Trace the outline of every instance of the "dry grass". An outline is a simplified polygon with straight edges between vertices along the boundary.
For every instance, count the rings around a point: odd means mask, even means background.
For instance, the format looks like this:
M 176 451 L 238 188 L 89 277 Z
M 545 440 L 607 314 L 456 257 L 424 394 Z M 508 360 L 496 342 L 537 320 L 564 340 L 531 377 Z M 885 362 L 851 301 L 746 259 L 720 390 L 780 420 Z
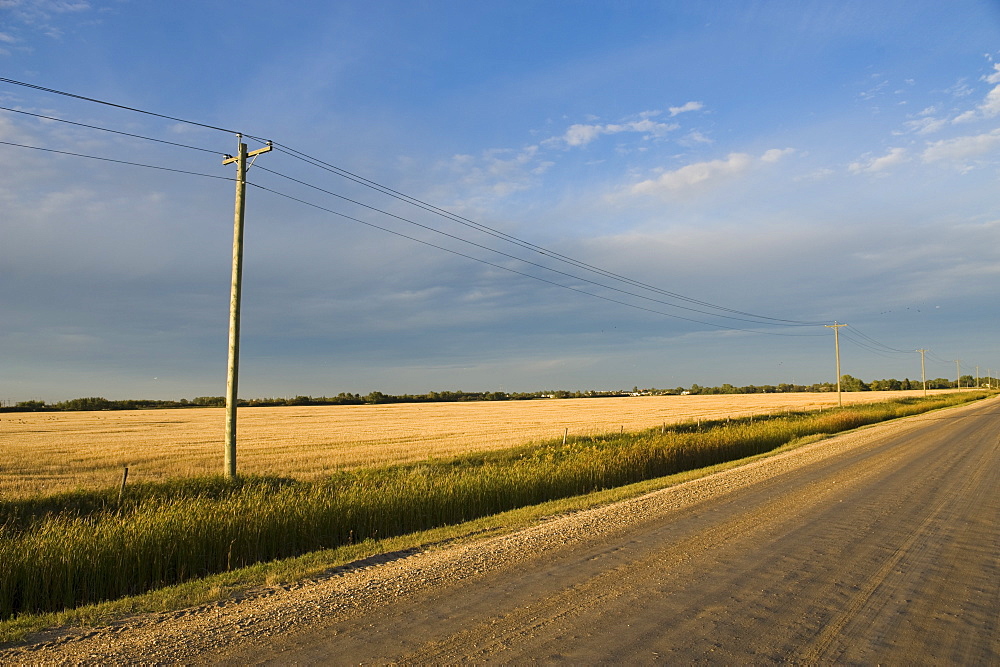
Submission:
M 239 410 L 238 462 L 240 472 L 288 476 L 309 481 L 336 469 L 445 456 L 472 451 L 493 450 L 561 436 L 566 428 L 571 435 L 587 435 L 621 430 L 632 431 L 679 422 L 835 406 L 837 395 L 825 393 L 681 396 L 488 402 L 253 408 Z M 128 465 L 130 479 L 150 480 L 219 473 L 222 469 L 223 410 L 214 408 L 174 410 L 0 414 L 0 496 L 8 498 L 80 488 L 108 487 L 120 480 L 122 466 Z M 844 393 L 845 403 L 872 402 L 907 396 L 922 396 L 922 391 Z

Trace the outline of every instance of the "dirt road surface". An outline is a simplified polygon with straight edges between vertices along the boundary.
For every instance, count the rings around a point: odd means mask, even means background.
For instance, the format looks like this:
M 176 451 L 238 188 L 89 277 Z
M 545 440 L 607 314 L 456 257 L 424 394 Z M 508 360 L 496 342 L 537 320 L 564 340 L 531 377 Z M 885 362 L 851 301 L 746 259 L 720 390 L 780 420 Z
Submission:
M 297 585 L 258 590 L 240 599 L 173 613 L 131 618 L 111 628 L 66 633 L 39 644 L 0 652 L 0 662 L 129 662 L 350 664 L 492 662 L 649 663 L 725 663 L 1000 664 L 1000 403 L 990 401 L 859 431 L 616 505 L 557 517 L 519 532 L 466 544 L 386 556 Z

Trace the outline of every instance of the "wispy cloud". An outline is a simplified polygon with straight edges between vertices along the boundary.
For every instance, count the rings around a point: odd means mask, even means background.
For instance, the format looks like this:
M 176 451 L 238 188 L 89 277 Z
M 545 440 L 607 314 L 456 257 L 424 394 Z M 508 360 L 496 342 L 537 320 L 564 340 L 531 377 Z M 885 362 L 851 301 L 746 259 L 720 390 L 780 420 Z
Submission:
M 701 110 L 704 106 L 703 102 L 695 101 L 690 101 L 680 106 L 670 107 L 668 109 L 671 117 L 675 116 L 682 113 Z
M 702 187 L 712 182 L 731 178 L 749 171 L 757 164 L 772 164 L 796 151 L 790 148 L 768 150 L 758 159 L 746 153 L 730 153 L 726 158 L 693 163 L 674 170 L 665 171 L 655 178 L 642 181 L 631 186 L 628 190 L 629 195 L 669 195 L 696 187 Z
M 787 148 L 783 149 L 769 149 L 760 158 L 762 162 L 769 163 L 775 163 L 784 157 L 796 153 L 795 149 L 791 148 Z
M 981 80 L 994 86 L 986 95 L 982 103 L 971 109 L 961 113 L 951 120 L 956 124 L 966 123 L 977 120 L 995 117 L 1000 114 L 1000 64 L 994 64 L 992 73 L 982 76 Z
M 456 155 L 445 165 L 447 170 L 458 177 L 458 181 L 466 192 L 466 196 L 476 200 L 501 198 L 529 188 L 534 184 L 536 179 L 550 169 L 554 163 L 543 159 L 536 144 L 519 149 L 492 149 L 482 152 L 479 156 L 464 154 Z
M 997 150 L 1000 146 L 1000 128 L 984 134 L 965 136 L 930 143 L 921 155 L 922 160 L 929 163 L 947 161 L 963 164 L 968 160 Z
M 853 173 L 867 173 L 878 174 L 886 172 L 887 170 L 908 160 L 906 148 L 896 147 L 890 149 L 886 155 L 879 157 L 864 156 L 863 160 L 851 163 L 848 167 L 848 170 Z
M 636 119 L 614 123 L 574 124 L 569 127 L 563 135 L 555 139 L 571 147 L 585 146 L 603 135 L 611 135 L 623 133 L 636 133 L 644 135 L 644 138 L 660 138 L 679 128 L 680 124 L 658 122 L 651 119 L 662 114 L 662 111 L 646 111 L 637 115 Z M 671 116 L 677 115 L 671 111 Z

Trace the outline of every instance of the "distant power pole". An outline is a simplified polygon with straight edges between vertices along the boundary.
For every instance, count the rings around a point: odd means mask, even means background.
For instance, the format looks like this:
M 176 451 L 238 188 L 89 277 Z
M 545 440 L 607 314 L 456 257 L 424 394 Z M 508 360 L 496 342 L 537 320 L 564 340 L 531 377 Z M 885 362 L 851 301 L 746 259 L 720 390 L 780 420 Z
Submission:
M 928 351 L 925 349 L 919 349 L 915 350 L 921 354 L 921 374 L 923 387 L 924 397 L 928 396 L 927 395 L 927 386 L 925 368 L 925 353 Z
M 955 360 L 956 366 L 956 371 L 957 375 L 956 386 L 957 389 L 961 389 L 961 383 L 960 364 L 960 360 Z
M 238 386 L 240 309 L 242 281 L 243 232 L 244 224 L 247 159 L 272 150 L 270 142 L 265 147 L 248 153 L 246 144 L 242 143 L 242 135 L 238 133 L 239 151 L 236 157 L 226 156 L 222 164 L 236 163 L 237 167 L 232 265 L 232 275 L 230 309 L 226 411 L 225 458 L 224 473 L 232 479 L 236 479 L 236 441 L 237 421 L 236 410 Z
M 976 389 L 980 389 L 980 382 L 979 367 L 977 364 L 976 369 Z
M 847 326 L 846 324 L 839 324 L 835 321 L 834 325 L 823 325 L 828 328 L 832 328 L 835 333 L 836 373 L 837 371 L 837 383 L 838 405 L 842 407 L 843 405 L 842 399 L 841 378 L 841 371 L 839 345 L 839 328 Z

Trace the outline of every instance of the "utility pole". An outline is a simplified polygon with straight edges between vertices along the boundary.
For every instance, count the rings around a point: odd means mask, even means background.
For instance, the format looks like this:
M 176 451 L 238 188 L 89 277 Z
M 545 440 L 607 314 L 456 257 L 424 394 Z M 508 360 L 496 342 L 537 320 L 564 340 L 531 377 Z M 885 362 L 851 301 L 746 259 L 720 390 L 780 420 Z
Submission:
M 927 395 L 927 386 L 925 368 L 925 353 L 928 351 L 925 349 L 919 349 L 915 350 L 921 354 L 921 373 L 923 388 L 924 397 L 928 396 Z
M 977 364 L 976 369 L 976 389 L 980 388 L 979 366 Z
M 248 153 L 246 144 L 242 143 L 242 134 L 237 134 L 239 149 L 237 157 L 226 156 L 222 163 L 224 165 L 236 163 L 237 167 L 232 264 L 232 275 L 230 309 L 226 406 L 226 424 L 224 473 L 231 479 L 236 479 L 236 452 L 238 372 L 239 361 L 240 313 L 242 278 L 243 234 L 244 225 L 247 159 L 272 150 L 270 141 L 265 147 Z
M 841 408 L 843 406 L 841 384 L 841 371 L 839 345 L 839 328 L 847 326 L 846 324 L 839 324 L 835 321 L 834 325 L 824 325 L 825 327 L 833 329 L 835 334 L 836 369 L 837 375 L 837 384 L 838 404 Z
M 957 376 L 956 383 L 956 388 L 960 390 L 961 388 L 960 360 L 955 360 L 956 366 L 956 372 Z

